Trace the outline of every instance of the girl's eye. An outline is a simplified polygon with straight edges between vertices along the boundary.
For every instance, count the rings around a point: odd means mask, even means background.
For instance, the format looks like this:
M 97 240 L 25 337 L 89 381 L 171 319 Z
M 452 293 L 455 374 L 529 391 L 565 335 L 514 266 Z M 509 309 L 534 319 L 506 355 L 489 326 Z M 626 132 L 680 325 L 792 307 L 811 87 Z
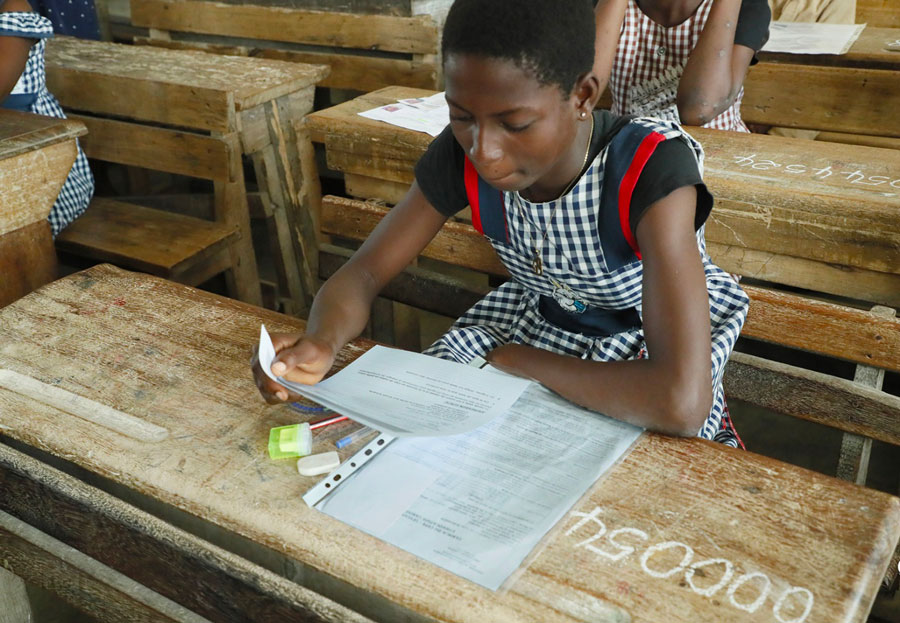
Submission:
M 530 127 L 531 123 L 521 124 L 523 125 L 517 125 L 505 123 L 503 124 L 503 128 L 512 133 L 516 133 L 524 131 Z

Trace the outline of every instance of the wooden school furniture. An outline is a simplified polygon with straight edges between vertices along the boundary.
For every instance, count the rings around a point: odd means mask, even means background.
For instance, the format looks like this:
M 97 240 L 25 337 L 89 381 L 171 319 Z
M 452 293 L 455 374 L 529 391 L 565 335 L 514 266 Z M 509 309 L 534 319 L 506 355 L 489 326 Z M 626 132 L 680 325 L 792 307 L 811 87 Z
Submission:
M 150 276 L 101 265 L 51 284 L 0 311 L 0 367 L 109 406 L 165 433 L 145 442 L 1 388 L 0 471 L 0 558 L 12 572 L 67 596 L 102 621 L 149 620 L 117 617 L 116 604 L 140 604 L 160 620 L 189 621 L 185 608 L 210 621 L 340 620 L 569 623 L 658 620 L 666 616 L 698 622 L 865 620 L 890 555 L 900 537 L 900 500 L 890 495 L 703 440 L 644 434 L 624 460 L 593 486 L 546 538 L 544 548 L 502 592 L 491 592 L 306 507 L 299 497 L 318 480 L 299 476 L 292 461 L 274 462 L 265 455 L 269 427 L 296 421 L 297 413 L 262 403 L 246 363 L 262 322 L 272 331 L 302 330 L 304 322 Z M 296 562 L 298 579 L 318 595 L 164 522 L 101 490 L 119 486 L 203 519 Z M 340 353 L 340 366 L 362 353 L 372 343 L 357 341 Z M 319 437 L 316 451 L 331 445 Z M 49 463 L 69 465 L 65 474 Z
M 57 263 L 50 226 L 47 219 L 51 209 L 76 157 L 76 137 L 85 134 L 85 127 L 80 122 L 45 117 L 26 113 L 0 109 L 0 307 L 56 278 Z
M 900 67 L 900 27 L 889 28 L 867 25 L 846 54 L 794 54 L 761 51 L 758 55 L 760 62 L 793 63 L 803 65 L 826 65 L 842 67 L 876 68 L 897 71 Z
M 900 28 L 900 2 L 897 0 L 856 0 L 856 23 L 866 23 L 873 26 L 882 27 Z
M 752 278 L 893 306 L 900 305 L 900 234 L 897 224 L 900 213 L 900 151 L 692 128 L 688 129 L 703 145 L 706 153 L 704 178 L 717 203 L 705 232 L 712 257 L 723 269 Z M 328 168 L 343 172 L 348 195 L 363 199 L 378 199 L 392 205 L 401 199 L 413 180 L 413 166 L 432 139 L 429 135 L 358 116 L 359 112 L 409 97 L 429 95 L 433 92 L 393 86 L 309 115 L 305 121 L 313 140 L 324 143 Z
M 316 0 L 294 0 L 290 2 L 216 2 L 201 0 L 131 0 L 131 21 L 134 26 L 149 29 L 149 37 L 136 37 L 136 42 L 169 47 L 200 49 L 221 53 L 243 55 L 329 65 L 331 74 L 321 82 L 321 86 L 360 91 L 371 91 L 394 83 L 425 88 L 438 88 L 441 83 L 439 28 L 451 2 L 447 0 L 410 0 L 331 2 Z
M 311 109 L 315 83 L 328 72 L 326 67 L 296 63 L 229 57 L 58 37 L 47 43 L 46 60 L 48 86 L 71 115 L 90 128 L 83 147 L 90 158 L 211 180 L 214 197 L 213 218 L 172 213 L 105 197 L 96 197 L 87 213 L 57 239 L 59 249 L 101 261 L 108 261 L 194 285 L 226 270 L 232 295 L 244 301 L 260 303 L 260 283 L 251 235 L 242 153 L 252 159 L 260 192 L 263 215 L 271 222 L 274 233 L 271 244 L 279 279 L 277 296 L 287 312 L 300 313 L 313 278 L 295 240 L 310 209 L 304 205 L 318 181 L 314 175 L 304 175 L 293 123 Z

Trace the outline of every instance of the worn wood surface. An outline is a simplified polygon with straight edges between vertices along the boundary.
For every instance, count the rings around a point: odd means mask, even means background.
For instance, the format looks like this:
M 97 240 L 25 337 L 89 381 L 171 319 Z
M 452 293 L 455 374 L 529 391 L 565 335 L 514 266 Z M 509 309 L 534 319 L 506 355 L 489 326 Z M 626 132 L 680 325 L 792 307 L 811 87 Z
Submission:
M 240 155 L 229 152 L 227 143 L 218 138 L 185 131 L 181 131 L 90 116 L 72 114 L 70 118 L 80 121 L 88 128 L 88 135 L 81 140 L 82 147 L 89 158 L 211 180 L 228 180 L 232 170 L 231 159 Z
M 362 613 L 375 617 L 385 603 L 409 612 L 409 620 L 507 623 L 685 619 L 699 622 L 805 620 L 865 621 L 884 568 L 900 535 L 900 502 L 896 498 L 755 455 L 700 440 L 644 435 L 624 461 L 598 482 L 546 539 L 546 546 L 505 592 L 489 592 L 304 506 L 300 496 L 316 479 L 299 477 L 292 463 L 270 461 L 264 453 L 269 428 L 297 419 L 286 407 L 268 407 L 259 399 L 246 362 L 262 321 L 273 331 L 301 329 L 302 322 L 147 276 L 99 266 L 52 284 L 0 311 L 0 335 L 16 339 L 0 339 L 0 365 L 42 380 L 57 379 L 59 385 L 171 429 L 173 435 L 158 444 L 142 444 L 11 394 L 0 393 L 3 433 L 287 554 L 332 581 L 319 584 L 323 593 L 371 597 Z M 128 572 L 154 575 L 157 591 L 167 596 L 194 591 L 193 575 L 182 576 L 136 565 Z M 25 501 L 36 506 L 28 521 L 54 522 L 42 509 L 52 496 L 34 495 Z M 342 365 L 368 347 L 360 342 L 341 351 Z M 80 542 L 90 548 L 89 534 L 104 535 L 93 523 L 83 527 Z M 17 490 L 34 479 L 15 476 Z M 115 559 L 116 550 L 96 552 Z
M 829 65 L 845 67 L 862 67 L 895 70 L 900 69 L 900 46 L 895 43 L 900 40 L 900 27 L 889 28 L 868 25 L 845 54 L 796 54 L 765 52 L 760 52 L 758 56 L 761 62 L 794 63 L 804 65 Z M 900 13 L 900 5 L 896 10 Z
M 12 448 L 0 443 L 0 478 L 6 494 L 0 502 L 0 549 L 3 559 L 36 583 L 56 593 L 104 623 L 129 623 L 136 621 L 251 623 L 294 621 L 309 623 L 368 623 L 368 619 L 138 509 L 117 498 Z M 11 543 L 3 537 L 12 535 Z
M 900 28 L 900 3 L 896 0 L 856 0 L 856 23 L 867 23 L 872 26 L 883 27 Z
M 49 222 L 43 219 L 20 228 L 0 235 L 0 307 L 9 303 L 43 285 L 57 279 L 57 259 L 53 243 Z
M 12 111 L 0 110 L 0 235 L 4 234 L 41 220 L 46 219 L 76 156 L 75 138 L 87 131 L 81 123 L 56 119 Z
M 252 59 L 84 40 L 67 37 L 56 37 L 48 42 L 46 57 L 48 87 L 65 107 L 80 111 L 114 115 L 178 126 L 225 132 L 235 130 L 235 112 L 312 85 L 328 71 L 325 67 L 261 59 Z M 120 97 L 110 98 L 108 93 L 117 93 Z M 93 88 L 83 88 L 88 81 Z
M 751 299 L 751 305 L 742 335 L 892 370 L 900 370 L 900 319 L 872 317 L 867 311 L 758 287 L 743 286 Z M 422 256 L 505 278 L 508 274 L 488 241 L 469 224 L 460 222 L 448 222 L 423 252 Z M 359 242 L 365 240 L 388 210 L 386 206 L 326 195 L 323 199 L 322 229 L 324 233 Z
M 193 265 L 212 256 L 228 247 L 238 239 L 240 234 L 237 227 L 105 198 L 96 198 L 83 216 L 61 232 L 56 241 L 57 247 L 62 251 L 92 258 L 97 261 L 108 261 L 160 276 L 176 279 Z
M 871 69 L 778 63 L 761 63 L 750 68 L 744 84 L 745 92 L 741 107 L 741 116 L 745 122 L 786 127 L 881 136 L 900 137 L 900 120 L 894 112 L 893 104 L 900 96 L 900 82 L 895 71 L 884 69 Z
M 315 11 L 256 5 L 238 5 L 198 0 L 131 0 L 132 23 L 137 26 L 168 30 L 310 44 L 322 46 L 365 49 L 424 54 L 434 53 L 438 48 L 439 29 L 427 15 L 408 17 Z
M 695 128 L 687 128 L 703 145 L 706 153 L 704 179 L 717 201 L 705 231 L 713 258 L 726 270 L 798 287 L 890 305 L 900 304 L 900 230 L 898 226 L 900 179 L 900 150 L 840 145 L 764 135 L 732 133 Z M 328 166 L 349 175 L 360 176 L 388 184 L 388 190 L 375 194 L 377 198 L 412 182 L 414 165 L 432 139 L 427 135 L 358 116 L 360 112 L 403 98 L 432 94 L 426 90 L 391 87 L 309 115 L 307 121 L 313 140 L 325 143 Z

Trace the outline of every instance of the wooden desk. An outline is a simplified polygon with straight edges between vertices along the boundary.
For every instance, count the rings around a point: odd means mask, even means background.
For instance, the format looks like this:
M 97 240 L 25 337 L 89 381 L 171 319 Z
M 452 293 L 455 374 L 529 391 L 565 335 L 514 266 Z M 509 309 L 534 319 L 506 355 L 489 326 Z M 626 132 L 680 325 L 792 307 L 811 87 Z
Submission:
M 796 54 L 765 52 L 760 52 L 758 56 L 761 62 L 774 62 L 816 65 L 828 65 L 846 67 L 863 67 L 896 70 L 900 69 L 900 28 L 891 28 L 867 26 L 853 44 L 846 54 L 837 55 L 833 54 Z
M 896 150 L 692 128 L 688 129 L 703 144 L 706 152 L 704 179 L 716 199 L 716 207 L 707 225 L 706 236 L 713 259 L 726 270 L 762 280 L 894 306 L 900 305 L 900 200 L 900 151 Z M 361 117 L 357 113 L 403 98 L 429 95 L 434 92 L 391 86 L 308 116 L 306 122 L 313 140 L 325 143 L 328 167 L 344 173 L 348 195 L 364 198 L 378 198 L 396 204 L 414 179 L 413 166 L 432 139 L 429 135 Z
M 301 256 L 302 247 L 296 240 L 298 233 L 312 230 L 302 220 L 309 215 L 309 195 L 318 196 L 318 179 L 314 169 L 304 171 L 300 165 L 313 157 L 301 158 L 297 147 L 309 144 L 298 140 L 293 125 L 312 109 L 315 85 L 329 72 L 326 66 L 160 49 L 56 36 L 46 45 L 47 85 L 66 109 L 77 111 L 90 130 L 91 140 L 84 143 L 88 157 L 214 181 L 214 220 L 241 234 L 223 254 L 206 248 L 187 259 L 172 258 L 178 268 L 157 274 L 196 284 L 229 267 L 234 276 L 233 296 L 252 303 L 260 302 L 260 287 L 251 233 L 241 154 L 251 157 L 262 201 L 262 215 L 272 222 L 272 252 L 279 278 L 276 297 L 288 313 L 302 313 L 314 284 L 314 260 Z M 155 258 L 134 257 L 125 265 L 141 269 Z M 117 261 L 108 247 L 93 252 L 105 261 Z M 89 239 L 63 240 L 75 249 L 88 247 Z M 116 120 L 123 117 L 138 123 L 128 126 Z M 177 245 L 163 246 L 170 255 Z M 139 242 L 125 249 L 141 248 Z
M 56 259 L 51 232 L 47 218 L 76 157 L 76 138 L 86 132 L 84 125 L 77 122 L 0 109 L 0 307 L 56 278 Z
M 380 621 L 527 622 L 555 623 L 672 620 L 699 622 L 864 620 L 900 532 L 900 499 L 762 457 L 701 440 L 643 435 L 629 455 L 592 489 L 550 533 L 544 548 L 505 593 L 492 593 L 306 507 L 300 497 L 317 479 L 298 477 L 292 461 L 272 462 L 266 456 L 268 429 L 297 418 L 283 407 L 267 407 L 258 396 L 246 363 L 262 322 L 275 331 L 301 329 L 303 322 L 152 277 L 101 265 L 56 282 L 0 311 L 0 366 L 102 402 L 169 430 L 167 440 L 143 444 L 4 390 L 0 392 L 0 436 L 65 459 L 91 473 L 143 493 L 287 555 L 301 564 L 306 581 L 322 594 Z M 214 621 L 284 621 L 285 612 L 317 611 L 309 620 L 343 620 L 339 605 L 311 607 L 313 596 L 222 551 L 198 543 L 156 521 L 134 522 L 125 504 L 73 478 L 47 471 L 43 464 L 0 443 L 0 509 L 14 518 L 0 529 L 0 556 L 15 572 L 42 585 L 50 582 L 50 566 L 33 564 L 13 531 L 16 517 Z M 369 344 L 359 342 L 342 352 L 341 365 L 360 354 Z

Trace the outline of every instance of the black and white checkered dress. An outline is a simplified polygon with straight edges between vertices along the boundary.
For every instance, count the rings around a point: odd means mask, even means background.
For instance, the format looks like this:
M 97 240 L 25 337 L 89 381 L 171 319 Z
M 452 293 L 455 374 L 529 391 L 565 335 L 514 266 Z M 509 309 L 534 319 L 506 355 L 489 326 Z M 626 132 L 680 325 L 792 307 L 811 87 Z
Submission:
M 36 13 L 18 12 L 0 12 L 0 36 L 14 36 L 37 40 L 30 50 L 24 71 L 9 96 L 1 102 L 0 106 L 57 118 L 66 118 L 58 102 L 47 89 L 45 79 L 44 51 L 46 39 L 54 35 L 50 21 Z M 54 237 L 86 210 L 94 192 L 94 179 L 87 160 L 79 145 L 75 162 L 49 215 L 49 220 Z
M 563 329 L 547 321 L 538 308 L 541 295 L 565 302 L 567 295 L 590 307 L 619 310 L 634 308 L 640 314 L 642 290 L 642 263 L 635 257 L 619 267 L 611 260 L 607 234 L 602 232 L 603 212 L 617 208 L 603 203 L 605 171 L 615 168 L 606 159 L 616 144 L 615 140 L 601 151 L 571 191 L 559 200 L 543 203 L 530 203 L 514 192 L 502 193 L 508 241 L 488 237 L 513 278 L 492 292 L 466 313 L 425 353 L 465 363 L 506 343 L 517 343 L 594 361 L 611 361 L 641 358 L 647 353 L 641 327 L 605 337 L 593 337 Z M 712 347 L 713 407 L 698 436 L 738 445 L 726 415 L 722 378 L 725 363 L 738 337 L 748 309 L 748 298 L 731 276 L 713 264 L 706 251 L 702 226 L 697 235 L 709 293 Z M 702 173 L 702 150 L 699 144 L 673 124 L 647 119 L 634 119 L 625 127 L 640 133 L 654 133 L 658 139 L 686 140 L 692 148 Z M 544 274 L 536 275 L 532 269 L 533 252 L 545 230 L 549 233 L 540 251 Z M 563 201 L 548 228 L 548 223 L 557 201 Z

